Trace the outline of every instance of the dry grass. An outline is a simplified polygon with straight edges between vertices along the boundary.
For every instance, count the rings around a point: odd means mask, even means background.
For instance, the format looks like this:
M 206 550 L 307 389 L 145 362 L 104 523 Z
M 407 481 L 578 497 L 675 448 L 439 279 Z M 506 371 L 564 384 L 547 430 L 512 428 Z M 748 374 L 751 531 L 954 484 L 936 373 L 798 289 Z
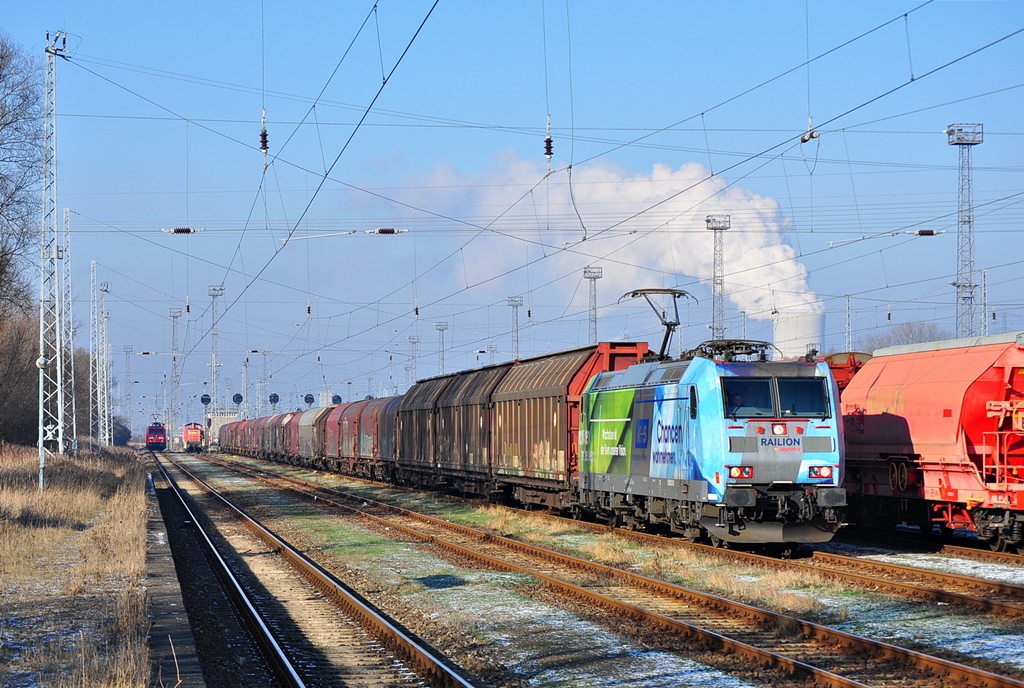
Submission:
M 130 451 L 84 453 L 73 459 L 55 458 L 48 460 L 45 490 L 38 491 L 38 453 L 35 449 L 2 445 L 0 453 L 0 685 L 19 683 L 59 686 L 97 686 L 123 688 L 146 685 L 149 679 L 145 585 L 147 508 L 145 470 Z
M 558 541 L 560 537 L 572 533 L 579 535 L 571 546 L 582 556 L 605 564 L 629 569 L 646 576 L 665 580 L 784 613 L 798 616 L 819 615 L 827 611 L 818 599 L 824 594 L 836 594 L 846 588 L 810 572 L 751 568 L 683 548 L 646 546 L 615 535 L 593 536 L 587 531 L 578 531 L 569 524 L 555 522 L 540 515 L 494 507 L 481 507 L 481 516 L 486 527 L 518 539 L 545 546 L 564 548 L 567 543 Z

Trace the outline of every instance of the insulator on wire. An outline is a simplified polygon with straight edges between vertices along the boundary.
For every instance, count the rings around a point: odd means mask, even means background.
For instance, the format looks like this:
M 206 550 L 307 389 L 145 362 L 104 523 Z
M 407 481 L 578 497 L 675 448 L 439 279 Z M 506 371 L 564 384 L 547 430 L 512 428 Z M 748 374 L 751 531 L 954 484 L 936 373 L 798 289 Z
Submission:
M 260 139 L 261 144 L 260 147 L 261 150 L 265 155 L 268 151 L 268 134 L 265 127 L 261 130 Z
M 414 309 L 414 314 L 417 318 L 419 315 L 419 310 L 418 306 L 415 306 Z
M 549 161 L 553 154 L 553 141 L 552 136 L 548 135 L 545 140 L 545 155 Z

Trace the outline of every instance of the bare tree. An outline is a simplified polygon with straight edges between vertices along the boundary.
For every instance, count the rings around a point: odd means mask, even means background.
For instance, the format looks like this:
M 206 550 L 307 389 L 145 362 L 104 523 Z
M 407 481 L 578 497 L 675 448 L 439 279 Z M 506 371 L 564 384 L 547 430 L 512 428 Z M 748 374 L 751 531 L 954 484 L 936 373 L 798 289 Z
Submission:
M 9 314 L 11 308 L 25 307 L 31 291 L 23 272 L 26 264 L 31 262 L 29 249 L 37 236 L 41 219 L 42 141 L 43 129 L 43 77 L 39 62 L 0 30 L 0 315 Z
M 867 335 L 859 339 L 855 349 L 859 351 L 870 352 L 885 347 L 945 340 L 953 336 L 949 330 L 931 322 L 912 321 L 893 326 L 879 333 Z

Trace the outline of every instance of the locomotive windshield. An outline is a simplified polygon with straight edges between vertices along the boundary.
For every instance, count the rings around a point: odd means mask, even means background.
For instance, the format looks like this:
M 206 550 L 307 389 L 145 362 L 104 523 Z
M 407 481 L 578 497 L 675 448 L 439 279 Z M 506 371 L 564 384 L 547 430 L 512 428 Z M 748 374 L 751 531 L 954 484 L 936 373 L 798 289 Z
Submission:
M 820 377 L 790 378 L 762 378 L 725 377 L 721 378 L 727 416 L 734 418 L 781 417 L 823 418 L 829 415 L 824 380 Z M 776 400 L 773 396 L 773 385 L 777 390 L 777 408 Z
M 768 417 L 775 416 L 774 411 L 770 378 L 757 378 L 723 377 L 722 383 L 726 406 L 726 415 L 736 418 Z
M 826 401 L 824 378 L 818 377 L 811 378 L 779 378 L 777 382 L 782 417 L 790 416 L 823 418 L 828 416 L 828 407 Z

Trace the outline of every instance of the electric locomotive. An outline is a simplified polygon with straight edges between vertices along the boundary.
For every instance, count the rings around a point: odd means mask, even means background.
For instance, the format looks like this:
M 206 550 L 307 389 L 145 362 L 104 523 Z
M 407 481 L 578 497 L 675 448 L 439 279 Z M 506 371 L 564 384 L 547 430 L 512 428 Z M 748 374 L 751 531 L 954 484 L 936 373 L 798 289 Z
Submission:
M 166 447 L 166 430 L 164 425 L 158 422 L 154 422 L 147 428 L 146 435 L 146 449 L 158 451 L 163 451 Z
M 639 527 L 658 523 L 692 540 L 707 535 L 716 543 L 811 543 L 828 541 L 842 524 L 846 495 L 842 486 L 845 450 L 837 384 L 827 364 L 806 359 L 781 362 L 766 361 L 769 343 L 721 339 L 703 344 L 683 360 L 656 361 L 594 376 L 583 395 L 580 422 L 579 502 L 583 510 L 613 524 Z

